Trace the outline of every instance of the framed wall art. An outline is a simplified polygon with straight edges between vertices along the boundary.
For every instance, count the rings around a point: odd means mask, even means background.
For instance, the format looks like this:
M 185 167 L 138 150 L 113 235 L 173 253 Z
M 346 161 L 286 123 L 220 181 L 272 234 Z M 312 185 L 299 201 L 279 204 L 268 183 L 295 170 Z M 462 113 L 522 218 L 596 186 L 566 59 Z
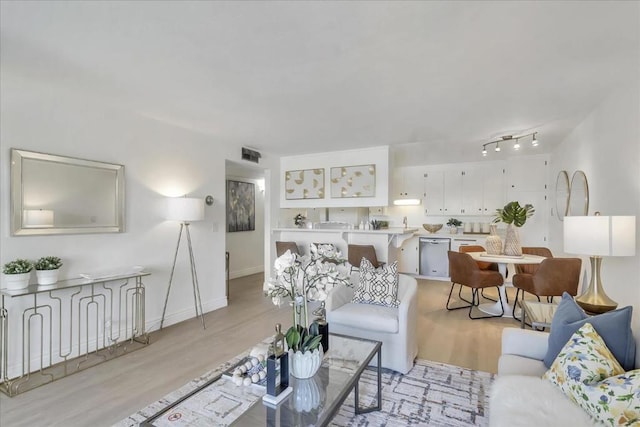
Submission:
M 227 189 L 226 193 L 227 203 L 226 211 L 227 227 L 227 232 L 251 231 L 255 231 L 255 184 L 241 181 L 227 180 Z
M 375 164 L 368 165 L 348 166 L 330 168 L 331 198 L 348 198 L 371 197 L 375 197 L 375 181 L 376 171 Z
M 285 172 L 285 200 L 310 199 L 324 199 L 324 169 L 318 168 L 316 169 L 294 170 Z

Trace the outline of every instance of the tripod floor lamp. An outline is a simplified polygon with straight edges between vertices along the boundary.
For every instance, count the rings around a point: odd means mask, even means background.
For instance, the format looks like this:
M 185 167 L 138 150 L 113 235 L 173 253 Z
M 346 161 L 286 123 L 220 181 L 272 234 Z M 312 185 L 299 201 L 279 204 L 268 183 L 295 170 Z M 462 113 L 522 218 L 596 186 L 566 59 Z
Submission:
M 180 244 L 183 232 L 185 232 L 188 247 L 191 275 L 196 316 L 200 316 L 203 328 L 206 329 L 204 318 L 196 269 L 189 226 L 191 222 L 204 220 L 204 200 L 196 198 L 167 198 L 167 219 L 171 220 L 180 221 L 180 229 L 171 271 L 161 320 L 160 329 L 162 329 L 171 288 Z

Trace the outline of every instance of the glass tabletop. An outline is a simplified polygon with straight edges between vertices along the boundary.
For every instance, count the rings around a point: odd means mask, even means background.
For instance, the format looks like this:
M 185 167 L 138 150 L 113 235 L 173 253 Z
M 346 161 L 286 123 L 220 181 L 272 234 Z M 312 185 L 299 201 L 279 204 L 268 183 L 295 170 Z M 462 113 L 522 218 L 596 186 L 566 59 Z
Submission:
M 210 426 L 232 425 L 236 426 L 253 425 L 305 426 L 310 425 L 320 426 L 327 425 L 335 415 L 368 364 L 381 348 L 380 342 L 333 334 L 329 335 L 329 350 L 325 353 L 321 367 L 317 373 L 311 378 L 303 380 L 290 376 L 290 382 L 293 392 L 276 407 L 263 404 L 262 397 L 265 393 L 265 388 L 256 385 L 248 386 L 236 386 L 228 377 L 220 376 L 205 384 L 181 400 L 167 407 L 161 414 L 156 414 L 141 425 L 166 426 L 185 426 L 189 425 Z
M 556 303 L 551 303 L 532 301 L 523 301 L 522 306 L 526 314 L 526 316 L 533 327 L 550 327 L 554 315 L 558 306 Z M 524 316 L 523 321 L 524 323 Z

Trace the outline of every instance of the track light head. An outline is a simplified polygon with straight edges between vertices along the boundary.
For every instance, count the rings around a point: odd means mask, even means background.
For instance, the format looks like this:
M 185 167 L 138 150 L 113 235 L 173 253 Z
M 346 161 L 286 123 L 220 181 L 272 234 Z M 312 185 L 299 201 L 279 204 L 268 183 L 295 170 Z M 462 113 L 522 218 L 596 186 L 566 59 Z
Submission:
M 500 143 L 496 143 L 495 151 L 498 152 L 502 151 L 501 150 L 499 144 Z
M 514 150 L 518 150 L 520 149 L 520 145 L 518 141 L 519 140 L 516 140 L 513 146 Z
M 483 146 L 482 154 L 485 158 L 487 155 L 487 153 L 486 146 Z
M 532 142 L 532 146 L 536 147 L 537 145 L 538 147 L 538 139 L 537 141 L 536 134 L 538 133 L 534 133 L 533 136 Z

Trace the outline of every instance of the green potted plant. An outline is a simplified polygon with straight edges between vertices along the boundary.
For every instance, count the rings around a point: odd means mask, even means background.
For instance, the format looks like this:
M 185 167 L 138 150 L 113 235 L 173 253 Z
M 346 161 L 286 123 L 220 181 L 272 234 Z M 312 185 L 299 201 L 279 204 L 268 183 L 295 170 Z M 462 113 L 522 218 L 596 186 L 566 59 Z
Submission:
M 521 206 L 518 201 L 511 201 L 502 208 L 496 210 L 496 215 L 492 223 L 503 222 L 507 224 L 507 232 L 505 237 L 504 248 L 503 250 L 505 255 L 514 256 L 522 256 L 522 249 L 519 236 L 517 229 L 525 224 L 527 219 L 531 217 L 535 212 L 533 205 L 529 204 Z
M 462 224 L 463 223 L 459 220 L 455 218 L 450 218 L 447 223 L 447 226 L 450 227 L 450 233 L 453 234 L 457 234 L 457 228 L 461 226 Z
M 5 288 L 9 290 L 13 290 L 22 289 L 28 287 L 31 271 L 33 268 L 33 264 L 28 260 L 20 258 L 4 264 L 3 269 Z
M 303 228 L 305 225 L 306 219 L 305 215 L 304 217 L 301 213 L 298 213 L 294 218 L 294 224 L 299 228 Z
M 37 260 L 34 266 L 36 270 L 37 282 L 40 285 L 47 285 L 56 283 L 58 281 L 59 271 L 60 267 L 63 265 L 62 261 L 59 257 L 51 256 L 45 256 Z

